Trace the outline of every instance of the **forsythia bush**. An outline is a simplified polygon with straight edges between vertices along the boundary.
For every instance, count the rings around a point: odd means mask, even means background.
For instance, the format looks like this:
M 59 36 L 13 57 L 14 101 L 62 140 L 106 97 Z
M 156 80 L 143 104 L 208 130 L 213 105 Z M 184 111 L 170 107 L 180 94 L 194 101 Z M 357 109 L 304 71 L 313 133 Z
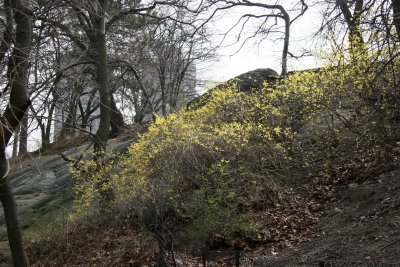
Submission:
M 274 85 L 266 84 L 263 89 L 250 93 L 239 92 L 232 84 L 223 89 L 214 91 L 205 105 L 193 110 L 184 110 L 156 120 L 139 140 L 130 146 L 127 154 L 117 157 L 109 156 L 100 167 L 91 161 L 82 164 L 81 168 L 73 173 L 77 180 L 75 189 L 77 196 L 75 204 L 78 216 L 97 209 L 100 185 L 113 189 L 115 197 L 113 206 L 131 211 L 143 222 L 157 224 L 170 214 L 182 221 L 189 221 L 197 231 L 206 235 L 210 232 L 221 231 L 253 231 L 260 225 L 250 216 L 261 201 L 265 205 L 272 205 L 279 200 L 278 181 L 285 170 L 296 164 L 303 164 L 317 156 L 319 152 L 332 148 L 339 136 L 354 143 L 357 138 L 380 139 L 374 130 L 383 127 L 390 132 L 389 124 L 381 126 L 399 113 L 393 106 L 393 77 L 377 70 L 388 67 L 378 63 L 372 63 L 369 58 L 359 58 L 350 62 L 338 57 L 332 65 L 316 70 L 297 72 L 291 74 Z
M 195 221 L 200 218 L 198 214 L 210 214 L 209 218 L 217 220 L 210 229 L 215 230 L 236 220 L 243 220 L 253 203 L 247 201 L 247 197 L 254 194 L 253 188 L 264 187 L 272 188 L 270 178 L 280 171 L 289 159 L 285 148 L 279 140 L 283 138 L 291 139 L 293 135 L 288 128 L 283 128 L 277 123 L 269 125 L 265 123 L 263 114 L 276 111 L 272 102 L 263 102 L 267 99 L 259 94 L 247 94 L 239 92 L 235 87 L 214 92 L 208 104 L 196 110 L 178 112 L 167 117 L 160 117 L 137 142 L 129 146 L 128 153 L 117 160 L 106 160 L 101 168 L 92 161 L 84 162 L 81 168 L 73 173 L 77 180 L 76 186 L 77 198 L 75 205 L 78 215 L 93 211 L 98 204 L 99 184 L 106 177 L 115 194 L 114 205 L 118 207 L 133 208 L 139 217 L 148 217 L 155 220 L 171 211 L 181 217 Z M 232 216 L 241 202 L 243 215 Z M 276 120 L 285 121 L 277 111 L 273 116 Z M 225 216 L 216 216 L 222 212 L 223 209 Z M 199 201 L 203 196 L 205 202 Z

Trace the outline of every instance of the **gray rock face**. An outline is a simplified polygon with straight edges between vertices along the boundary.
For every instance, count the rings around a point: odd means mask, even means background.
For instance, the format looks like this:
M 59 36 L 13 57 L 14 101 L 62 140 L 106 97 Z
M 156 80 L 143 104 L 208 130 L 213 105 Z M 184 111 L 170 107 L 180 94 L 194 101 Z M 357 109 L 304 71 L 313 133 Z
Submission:
M 275 71 L 271 69 L 267 68 L 262 68 L 247 72 L 238 76 L 235 79 L 239 80 L 236 82 L 240 91 L 249 91 L 253 89 L 262 88 L 265 81 L 270 83 L 274 83 L 279 77 L 278 73 Z
M 259 69 L 253 70 L 242 74 L 238 76 L 216 86 L 202 95 L 194 99 L 187 104 L 187 109 L 195 109 L 200 107 L 206 104 L 211 95 L 214 90 L 222 90 L 228 87 L 237 85 L 239 90 L 245 92 L 250 92 L 254 89 L 259 89 L 263 87 L 264 81 L 270 84 L 274 84 L 280 77 L 277 72 L 271 69 L 267 68 L 261 68 Z
M 11 164 L 11 170 L 9 175 L 16 200 L 20 221 L 22 228 L 27 228 L 37 222 L 41 222 L 43 216 L 56 213 L 60 215 L 67 215 L 70 209 L 73 200 L 72 187 L 74 182 L 69 173 L 69 167 L 67 162 L 63 160 L 59 154 L 38 156 L 28 158 L 16 163 Z M 86 151 L 87 144 L 63 152 L 67 157 L 76 158 L 80 155 L 85 152 L 90 155 L 92 151 Z M 132 141 L 119 142 L 116 140 L 109 141 L 109 150 L 121 151 L 128 147 Z M 6 231 L 4 214 L 1 206 L 0 213 L 0 236 L 6 236 Z

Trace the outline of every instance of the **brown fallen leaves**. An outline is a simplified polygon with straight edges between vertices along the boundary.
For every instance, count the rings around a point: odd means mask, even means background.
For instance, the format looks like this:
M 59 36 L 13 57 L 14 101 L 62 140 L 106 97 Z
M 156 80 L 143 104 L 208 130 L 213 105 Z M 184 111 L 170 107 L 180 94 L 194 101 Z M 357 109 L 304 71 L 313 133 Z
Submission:
M 398 163 L 399 151 L 396 147 L 384 156 L 380 150 L 372 150 L 366 151 L 317 173 L 310 175 L 315 177 L 308 187 L 311 193 L 309 197 L 301 197 L 291 190 L 280 188 L 279 193 L 275 195 L 272 191 L 260 194 L 250 194 L 243 201 L 251 201 L 246 206 L 254 208 L 254 218 L 258 223 L 257 230 L 251 233 L 236 233 L 228 235 L 222 231 L 211 236 L 207 244 L 213 248 L 226 247 L 263 253 L 275 252 L 294 245 L 300 242 L 308 241 L 318 229 L 319 212 L 327 208 L 337 200 L 335 191 L 338 185 L 346 185 L 350 186 L 370 180 L 378 180 L 381 173 L 386 173 Z M 67 230 L 57 237 L 32 243 L 28 251 L 33 266 L 153 266 L 157 264 L 160 255 L 157 243 L 153 236 L 145 231 L 135 231 L 130 227 L 98 227 L 87 223 L 82 226 Z M 201 266 L 203 258 L 184 251 L 169 251 L 166 256 L 169 262 L 178 266 Z M 399 199 L 383 199 L 380 208 L 367 214 L 366 218 L 371 219 L 381 216 L 385 213 L 399 208 Z M 207 266 L 229 266 L 230 257 L 222 256 L 207 261 Z
M 314 177 L 313 181 L 309 184 L 309 190 L 312 194 L 315 200 L 322 205 L 330 205 L 338 200 L 335 193 L 338 187 L 344 185 L 351 187 L 358 186 L 358 184 L 377 181 L 381 175 L 389 172 L 394 169 L 399 165 L 400 157 L 400 147 L 397 145 L 382 149 L 382 147 L 377 147 L 370 149 L 357 151 L 354 156 L 348 157 L 344 156 L 338 161 L 324 169 L 309 175 Z
M 124 227 L 93 227 L 89 225 L 82 227 L 78 227 L 62 233 L 57 237 L 54 236 L 47 240 L 41 240 L 37 243 L 32 243 L 28 250 L 31 266 L 144 266 L 142 265 L 152 266 L 156 264 L 157 248 L 153 239 L 143 232 L 135 232 L 128 228 Z

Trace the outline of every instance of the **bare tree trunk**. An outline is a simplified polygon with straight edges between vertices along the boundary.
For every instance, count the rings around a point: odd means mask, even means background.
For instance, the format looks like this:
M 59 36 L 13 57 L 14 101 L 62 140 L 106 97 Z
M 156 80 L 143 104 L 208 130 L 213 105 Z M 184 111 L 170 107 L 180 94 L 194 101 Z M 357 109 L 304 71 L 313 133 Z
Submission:
M 71 96 L 70 95 L 67 117 L 64 124 L 64 121 L 63 124 L 61 132 L 59 135 L 58 139 L 61 140 L 67 137 L 73 137 L 75 129 L 76 123 L 77 108 L 76 101 L 77 103 L 77 98 L 79 98 L 79 94 L 76 94 L 74 91 Z
M 290 30 L 290 17 L 289 15 L 283 7 L 282 6 L 281 12 L 282 12 L 285 23 L 285 31 L 284 44 L 282 54 L 282 68 L 281 75 L 283 76 L 287 74 L 287 59 L 289 50 Z
M 95 16 L 93 23 L 95 34 L 96 64 L 96 81 L 100 97 L 100 123 L 94 139 L 94 159 L 97 163 L 99 167 L 103 164 L 107 143 L 109 137 L 111 116 L 111 94 L 109 87 L 107 65 L 106 31 L 105 30 L 105 9 L 109 0 L 99 1 L 97 14 Z M 98 185 L 100 197 L 100 210 L 103 211 L 107 210 L 114 198 L 114 190 L 108 186 L 109 180 L 103 176 L 103 180 L 98 182 Z
M 165 71 L 165 66 L 161 66 L 159 70 L 159 77 L 161 93 L 161 107 L 162 115 L 165 116 L 167 115 L 166 105 L 167 101 L 166 96 L 166 90 L 165 86 L 166 82 Z
M 103 0 L 99 5 L 99 9 L 98 13 L 94 22 L 96 44 L 95 42 L 96 54 L 96 74 L 97 76 L 96 81 L 100 97 L 100 118 L 99 127 L 96 133 L 94 147 L 96 153 L 101 153 L 105 151 L 108 139 L 110 128 L 110 118 L 111 96 L 108 84 L 107 59 L 106 39 L 105 24 L 105 10 L 108 0 Z
M 398 40 L 399 43 L 400 41 L 400 0 L 392 0 L 393 16 L 393 21 L 396 29 Z
M 12 255 L 14 266 L 22 267 L 29 266 L 29 262 L 24 249 L 22 239 L 22 234 L 20 228 L 17 212 L 15 198 L 11 188 L 9 180 L 7 176 L 5 176 L 0 181 L 1 184 L 0 189 L 0 199 L 2 203 L 3 207 L 7 230 L 10 248 Z M 8 163 L 3 150 L 0 156 L 0 172 L 3 176 L 3 171 L 9 168 Z
M 16 157 L 18 156 L 18 152 L 19 136 L 19 126 L 15 131 L 14 136 L 12 152 L 12 157 Z
M 50 135 L 48 135 L 46 131 L 42 131 L 41 138 L 41 150 L 44 151 L 48 149 L 50 144 Z
M 110 137 L 114 138 L 120 135 L 125 127 L 125 123 L 123 117 L 123 116 L 119 110 L 118 109 L 115 102 L 113 95 L 111 93 L 111 118 L 110 116 L 111 122 L 111 130 Z
M 7 178 L 9 167 L 5 154 L 6 147 L 13 133 L 20 123 L 24 116 L 30 104 L 28 93 L 28 71 L 29 65 L 28 61 L 32 44 L 32 11 L 25 5 L 23 0 L 13 0 L 11 4 L 14 11 L 14 19 L 16 23 L 16 34 L 14 47 L 9 61 L 8 72 L 8 76 L 11 89 L 9 103 L 0 120 L 0 199 L 2 203 L 5 216 L 9 243 L 13 260 L 14 266 L 21 267 L 29 266 L 29 262 L 23 247 L 22 236 L 18 220 L 16 206 L 14 196 L 11 189 L 9 179 Z
M 42 148 L 43 150 L 48 149 L 49 146 L 51 142 L 50 140 L 51 132 L 51 127 L 53 119 L 53 115 L 55 108 L 55 103 L 53 102 L 49 110 L 47 124 L 45 129 L 44 136 L 42 136 Z
M 364 1 L 362 0 L 356 0 L 353 14 L 352 14 L 348 5 L 348 1 L 342 0 L 336 0 L 337 5 L 338 5 L 347 24 L 349 31 L 349 35 L 350 51 L 352 59 L 357 59 L 360 55 L 363 60 L 367 54 L 367 49 L 364 44 L 365 44 L 364 40 L 362 36 L 361 28 L 361 15 L 363 7 Z
M 28 151 L 28 110 L 21 121 L 20 129 L 19 134 L 19 155 L 25 155 Z

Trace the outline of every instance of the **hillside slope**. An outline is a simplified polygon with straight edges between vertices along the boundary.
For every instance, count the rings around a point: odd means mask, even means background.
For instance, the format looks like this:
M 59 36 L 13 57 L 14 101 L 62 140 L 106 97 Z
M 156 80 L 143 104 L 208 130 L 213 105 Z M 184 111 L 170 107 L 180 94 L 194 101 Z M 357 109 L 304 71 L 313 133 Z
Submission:
M 320 219 L 318 225 L 318 229 L 313 235 L 310 240 L 288 248 L 274 255 L 267 252 L 266 256 L 252 255 L 254 266 L 293 266 L 298 263 L 306 263 L 310 266 L 316 266 L 319 262 L 330 263 L 334 266 L 379 266 L 388 264 L 383 266 L 399 266 L 400 244 L 400 177 L 399 160 L 388 163 L 394 167 L 386 172 L 383 164 L 383 170 L 380 174 L 368 173 L 368 167 L 365 167 L 366 174 L 363 178 L 364 181 L 337 185 L 324 185 L 330 186 L 335 202 L 326 206 L 320 213 Z M 312 196 L 314 192 L 308 190 L 307 195 Z
M 75 179 L 73 220 L 63 225 L 52 235 L 41 235 L 30 243 L 28 252 L 33 266 L 160 266 L 197 266 L 207 260 L 207 266 L 231 266 L 234 251 L 240 250 L 242 266 L 312 266 L 342 261 L 359 266 L 375 263 L 399 264 L 396 257 L 399 251 L 399 160 L 400 156 L 398 119 L 400 115 L 396 106 L 396 85 L 390 77 L 377 83 L 374 77 L 357 75 L 366 71 L 363 64 L 295 73 L 274 83 L 260 83 L 262 88 L 243 93 L 236 83 L 221 85 L 196 106 L 156 119 L 134 144 L 111 142 L 114 147 L 128 148 L 126 153 L 105 155 L 101 164 L 88 160 L 80 162 L 79 169 L 73 173 Z M 31 187 L 25 187 L 32 168 L 18 172 L 14 184 L 20 205 L 26 203 L 23 198 L 32 199 L 36 206 L 21 205 L 22 217 L 39 218 L 43 223 L 43 215 L 31 211 L 45 211 L 49 216 L 48 222 L 55 223 L 64 213 L 50 213 L 48 207 L 60 211 L 59 204 L 70 202 L 64 193 L 72 184 L 71 178 L 67 178 L 63 163 L 49 159 L 36 175 Z M 103 190 L 112 191 L 112 199 L 104 207 Z M 377 96 L 386 104 L 381 107 L 375 101 Z M 358 85 L 349 91 L 349 83 Z M 34 224 L 31 220 L 24 223 L 30 226 Z
M 11 163 L 11 170 L 9 174 L 13 189 L 16 198 L 21 225 L 25 229 L 33 226 L 37 223 L 45 225 L 51 222 L 54 216 L 67 216 L 70 210 L 72 199 L 72 189 L 73 181 L 69 173 L 69 168 L 68 163 L 58 154 L 61 152 L 67 157 L 72 158 L 77 158 L 83 153 L 90 155 L 91 149 L 87 150 L 88 144 L 85 144 L 63 151 L 62 150 L 53 154 L 46 154 L 42 156 L 32 154 Z M 119 151 L 126 149 L 133 140 L 121 141 L 114 139 L 109 142 L 109 149 Z M 5 222 L 2 208 L 0 203 L 0 235 L 4 237 L 6 234 Z
M 296 180 L 288 180 L 287 184 L 303 199 L 320 199 L 318 211 L 319 220 L 310 236 L 302 242 L 277 250 L 269 245 L 254 248 L 246 247 L 240 254 L 240 266 L 319 266 L 323 263 L 327 266 L 399 266 L 400 244 L 400 178 L 399 160 L 381 163 L 382 171 L 376 173 L 365 166 L 361 179 L 357 181 L 337 183 L 333 181 L 324 181 L 323 186 L 330 189 L 318 196 L 309 184 L 315 184 L 319 177 L 306 175 L 302 177 L 296 176 Z M 62 263 L 77 266 L 156 266 L 157 260 L 157 248 L 152 237 L 144 232 L 130 228 L 115 226 L 109 226 L 105 229 L 92 227 L 69 231 L 69 240 L 59 238 L 44 245 L 33 254 L 37 266 L 58 266 Z M 205 259 L 196 250 L 186 250 L 182 248 L 175 251 L 174 255 L 177 266 L 200 266 L 204 260 L 207 266 L 232 266 L 235 262 L 235 253 L 230 249 L 220 247 L 215 250 L 207 250 Z M 350 176 L 343 175 L 342 179 L 347 180 Z M 277 216 L 281 221 L 286 218 Z M 169 257 L 172 267 L 173 259 Z

